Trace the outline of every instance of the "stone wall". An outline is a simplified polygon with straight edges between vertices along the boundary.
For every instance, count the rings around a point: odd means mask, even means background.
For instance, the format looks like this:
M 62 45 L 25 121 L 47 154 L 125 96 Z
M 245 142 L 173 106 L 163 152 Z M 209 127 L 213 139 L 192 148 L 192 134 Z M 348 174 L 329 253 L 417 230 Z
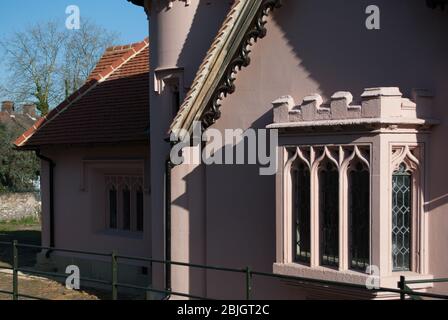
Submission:
M 0 221 L 5 221 L 24 218 L 30 216 L 39 217 L 41 208 L 41 204 L 39 195 L 35 193 L 5 193 L 0 195 Z

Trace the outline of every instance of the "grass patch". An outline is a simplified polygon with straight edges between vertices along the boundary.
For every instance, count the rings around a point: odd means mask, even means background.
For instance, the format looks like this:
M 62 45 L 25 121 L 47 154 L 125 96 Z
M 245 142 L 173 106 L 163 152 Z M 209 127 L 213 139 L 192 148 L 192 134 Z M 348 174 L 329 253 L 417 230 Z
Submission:
M 41 225 L 37 217 L 27 217 L 8 221 L 0 221 L 0 242 L 10 243 L 15 240 L 22 244 L 41 245 Z M 21 248 L 19 251 L 19 259 L 21 267 L 33 267 L 36 263 L 36 254 L 40 251 L 36 249 Z M 0 245 L 0 266 L 5 266 L 10 267 L 12 264 L 12 245 Z
M 8 231 L 17 230 L 18 228 L 29 227 L 33 227 L 40 226 L 40 222 L 38 218 L 33 216 L 30 216 L 19 219 L 15 219 L 6 221 L 0 221 L 0 231 Z

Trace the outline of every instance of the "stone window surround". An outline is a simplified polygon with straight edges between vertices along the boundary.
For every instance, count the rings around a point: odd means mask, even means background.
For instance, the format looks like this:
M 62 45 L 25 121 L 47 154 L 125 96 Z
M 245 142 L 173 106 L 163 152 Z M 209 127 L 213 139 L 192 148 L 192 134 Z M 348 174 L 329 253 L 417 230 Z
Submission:
M 143 175 L 139 174 L 133 174 L 135 175 L 127 174 L 123 175 L 117 174 L 105 174 L 105 191 L 105 197 L 106 201 L 105 206 L 105 230 L 113 231 L 137 232 L 135 233 L 144 232 L 137 230 L 137 214 L 136 199 L 137 191 L 140 190 L 143 192 Z M 130 193 L 130 230 L 125 230 L 123 226 L 123 192 L 127 186 Z M 116 203 L 117 209 L 117 228 L 111 228 L 110 213 L 110 197 L 109 192 L 113 186 L 117 192 L 117 199 Z
M 361 284 L 365 284 L 370 275 L 364 272 L 349 269 L 350 250 L 349 241 L 349 185 L 348 178 L 349 166 L 352 161 L 361 161 L 370 167 L 371 181 L 372 186 L 372 149 L 368 142 L 342 145 L 286 146 L 282 147 L 283 168 L 281 172 L 282 193 L 281 232 L 281 251 L 274 266 L 274 272 L 287 275 L 322 279 L 332 281 L 340 281 Z M 425 173 L 424 158 L 425 148 L 423 143 L 389 143 L 388 148 L 391 161 L 386 169 L 388 173 L 387 184 L 392 185 L 392 176 L 400 164 L 404 164 L 412 173 L 413 184 L 412 197 L 412 245 L 411 251 L 412 271 L 404 272 L 392 272 L 392 193 L 388 192 L 388 200 L 381 218 L 384 219 L 381 223 L 382 233 L 387 234 L 386 253 L 381 253 L 382 259 L 379 263 L 372 258 L 375 240 L 371 237 L 371 265 L 384 265 L 384 257 L 387 257 L 387 268 L 382 270 L 380 276 L 381 285 L 395 288 L 400 275 L 404 275 L 409 279 L 431 279 L 432 275 L 427 274 L 427 225 L 424 207 L 424 181 L 423 177 Z M 329 160 L 337 163 L 340 177 L 339 206 L 339 268 L 337 269 L 320 265 L 320 257 L 319 216 L 320 218 L 318 183 L 319 164 L 331 156 L 330 148 L 347 149 L 353 149 L 352 154 L 346 154 L 342 160 L 336 159 Z M 310 176 L 311 194 L 311 260 L 309 265 L 294 261 L 294 215 L 292 204 L 291 166 L 298 157 L 304 157 L 303 152 L 298 151 L 304 148 L 326 149 L 323 153 L 311 161 L 305 158 L 304 162 L 311 168 Z M 368 148 L 371 154 L 367 157 L 362 154 L 361 150 Z M 430 285 L 425 285 L 412 286 L 416 289 L 429 287 Z M 370 227 L 371 233 L 375 232 L 371 216 Z M 291 149 L 298 149 L 297 153 L 291 156 Z M 370 203 L 374 201 L 371 191 Z M 379 247 L 385 244 L 379 243 Z
M 433 279 L 432 275 L 428 274 L 427 239 L 427 218 L 424 208 L 424 199 L 428 193 L 425 188 L 427 167 L 424 160 L 427 150 L 429 129 L 439 122 L 430 118 L 431 95 L 425 90 L 415 90 L 413 100 L 403 98 L 397 88 L 377 88 L 364 91 L 362 106 L 351 106 L 352 96 L 348 92 L 334 94 L 327 110 L 319 110 L 323 102 L 318 94 L 305 98 L 302 106 L 297 107 L 291 97 L 284 97 L 274 101 L 274 123 L 267 128 L 280 129 L 279 163 L 285 167 L 277 175 L 277 261 L 274 265 L 274 272 L 278 274 L 364 284 L 369 277 L 366 273 L 350 270 L 348 266 L 349 246 L 341 248 L 341 262 L 339 270 L 319 266 L 319 257 L 315 252 L 311 267 L 293 261 L 293 242 L 292 232 L 293 222 L 291 209 L 286 204 L 291 190 L 288 184 L 287 149 L 302 146 L 341 146 L 371 145 L 371 151 L 371 264 L 380 266 L 380 286 L 396 288 L 399 275 L 405 275 L 407 279 Z M 393 173 L 403 161 L 413 173 L 413 241 L 412 272 L 392 272 L 392 194 L 391 190 Z M 415 289 L 429 288 L 431 284 L 411 286 Z M 344 225 L 348 215 L 346 207 L 343 212 L 345 217 L 340 217 Z M 346 121 L 338 116 L 347 112 L 351 113 Z M 348 228 L 338 236 L 348 238 Z M 425 111 L 418 111 L 419 104 Z M 309 101 L 315 105 L 309 108 Z M 316 243 L 310 247 L 315 250 Z M 342 208 L 348 204 L 341 203 Z M 344 203 L 349 200 L 345 196 Z M 419 151 L 414 155 L 415 148 Z M 423 117 L 416 116 L 423 113 Z
M 423 161 L 421 154 L 424 154 L 424 146 L 410 145 L 391 145 L 391 167 L 390 172 L 391 184 L 392 186 L 392 175 L 399 169 L 400 165 L 404 164 L 408 172 L 412 173 L 411 180 L 411 242 L 411 252 L 410 256 L 411 260 L 411 271 L 421 273 L 425 263 L 424 258 L 420 254 L 423 244 L 420 240 L 423 235 L 421 230 L 422 224 L 422 215 L 424 203 L 423 191 L 423 187 L 420 176 L 424 176 L 424 167 L 419 164 Z M 392 201 L 391 201 L 389 210 L 392 215 Z M 390 227 L 392 231 L 392 221 Z M 392 251 L 392 247 L 390 247 L 391 253 Z
M 330 161 L 337 167 L 339 174 L 339 252 L 340 265 L 339 270 L 348 270 L 348 232 L 348 190 L 348 169 L 352 161 L 360 160 L 370 169 L 370 157 L 362 153 L 361 149 L 370 149 L 370 145 L 326 146 L 316 146 L 312 146 L 289 148 L 283 150 L 288 153 L 296 151 L 293 156 L 288 159 L 284 168 L 284 186 L 285 194 L 284 198 L 285 218 L 285 229 L 289 229 L 294 230 L 293 223 L 294 225 L 292 202 L 292 188 L 291 165 L 299 158 L 310 168 L 311 208 L 311 267 L 316 267 L 320 266 L 320 246 L 319 229 L 320 225 L 319 200 L 319 174 L 320 164 L 326 161 Z M 294 248 L 289 246 L 294 246 L 293 234 L 287 234 L 287 239 L 285 239 L 285 255 L 288 262 L 294 262 Z M 310 148 L 310 159 L 306 157 L 303 151 L 306 148 Z
M 362 161 L 370 169 L 370 157 L 360 151 L 368 148 L 370 153 L 370 145 L 358 144 L 353 145 L 327 145 L 301 146 L 287 147 L 283 148 L 285 162 L 283 171 L 284 209 L 283 219 L 284 219 L 284 255 L 283 263 L 294 263 L 294 221 L 292 203 L 292 190 L 291 165 L 299 158 L 310 168 L 310 179 L 311 197 L 310 201 L 311 213 L 311 257 L 310 268 L 320 267 L 320 235 L 319 188 L 319 175 L 320 164 L 327 160 L 333 162 L 338 169 L 339 175 L 339 213 L 339 271 L 348 270 L 349 261 L 348 218 L 349 205 L 348 200 L 348 169 L 352 161 Z M 309 148 L 310 150 L 310 158 L 306 157 L 303 150 Z M 292 149 L 297 149 L 290 158 Z M 336 150 L 339 155 L 334 155 Z
M 104 175 L 138 175 L 143 177 L 143 190 L 144 198 L 151 194 L 151 190 L 149 186 L 150 179 L 147 174 L 149 164 L 145 158 L 119 158 L 111 157 L 104 158 L 83 158 L 80 173 L 80 192 L 88 194 L 96 200 L 95 204 L 100 196 L 103 200 L 99 206 L 92 208 L 92 214 L 101 210 L 101 218 L 98 214 L 93 220 L 93 231 L 98 234 L 115 237 L 136 238 L 140 239 L 143 233 L 130 231 L 108 229 L 108 213 L 106 210 L 107 204 L 106 200 Z M 102 182 L 103 185 L 100 190 L 92 184 Z M 148 203 L 144 202 L 144 212 L 147 211 L 146 207 Z M 144 233 L 148 232 L 145 228 L 146 225 L 144 221 Z

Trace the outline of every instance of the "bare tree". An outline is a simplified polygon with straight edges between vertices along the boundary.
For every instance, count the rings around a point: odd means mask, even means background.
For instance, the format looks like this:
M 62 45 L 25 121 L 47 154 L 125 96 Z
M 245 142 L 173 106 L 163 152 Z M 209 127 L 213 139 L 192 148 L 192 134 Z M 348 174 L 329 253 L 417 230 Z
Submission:
M 6 53 L 7 66 L 9 70 L 9 78 L 5 86 L 7 92 L 18 101 L 25 101 L 31 98 L 36 103 L 39 110 L 42 114 L 48 113 L 49 107 L 55 94 L 52 90 L 53 85 L 56 80 L 57 66 L 58 58 L 65 39 L 63 35 L 53 21 L 48 23 L 36 25 L 23 32 L 17 32 L 8 40 L 1 43 Z
M 114 33 L 110 32 L 88 20 L 86 20 L 81 24 L 81 28 L 75 32 L 68 32 L 68 34 L 61 72 L 62 81 L 64 88 L 65 97 L 68 97 L 82 85 L 93 70 L 105 49 L 113 43 L 118 36 Z
M 38 109 L 42 115 L 46 115 L 51 107 L 56 105 L 82 85 L 94 67 L 106 47 L 112 44 L 117 35 L 109 32 L 89 21 L 84 21 L 81 30 L 68 30 L 56 22 L 49 22 L 42 24 L 37 24 L 23 31 L 14 33 L 9 39 L 0 42 L 6 55 L 5 59 L 9 75 L 3 87 L 9 97 L 17 102 L 31 102 L 36 103 Z

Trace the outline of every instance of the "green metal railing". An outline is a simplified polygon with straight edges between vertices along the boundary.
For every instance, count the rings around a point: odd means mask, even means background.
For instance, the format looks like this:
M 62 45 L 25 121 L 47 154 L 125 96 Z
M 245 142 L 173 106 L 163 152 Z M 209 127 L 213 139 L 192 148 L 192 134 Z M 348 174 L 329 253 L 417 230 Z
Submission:
M 63 279 L 67 278 L 67 274 L 40 271 L 29 268 L 19 268 L 19 249 L 24 249 L 47 250 L 53 252 L 58 252 L 100 257 L 106 258 L 110 259 L 111 275 L 110 281 L 101 280 L 82 277 L 80 280 L 85 283 L 90 283 L 110 287 L 112 300 L 118 300 L 119 289 L 124 288 L 136 290 L 145 293 L 146 299 L 150 300 L 150 293 L 154 293 L 169 296 L 176 296 L 199 300 L 211 300 L 206 297 L 202 297 L 185 293 L 172 291 L 171 288 L 159 289 L 122 283 L 119 282 L 118 272 L 121 259 L 122 260 L 148 263 L 151 267 L 155 264 L 160 264 L 166 266 L 178 266 L 196 269 L 224 272 L 244 275 L 245 296 L 246 300 L 251 300 L 253 296 L 253 285 L 255 277 L 268 278 L 295 282 L 302 284 L 308 284 L 347 289 L 359 290 L 361 292 L 379 293 L 381 292 L 398 294 L 403 301 L 408 297 L 414 300 L 421 300 L 422 298 L 443 299 L 448 299 L 448 295 L 414 291 L 408 286 L 414 284 L 441 283 L 448 282 L 448 278 L 439 279 L 417 280 L 407 280 L 402 275 L 396 289 L 392 288 L 376 288 L 369 290 L 365 285 L 300 277 L 281 275 L 269 273 L 253 271 L 250 267 L 239 269 L 195 264 L 146 258 L 119 255 L 114 252 L 109 254 L 77 250 L 61 249 L 25 244 L 20 244 L 16 241 L 11 242 L 0 242 L 0 246 L 12 246 L 12 267 L 0 267 L 0 269 L 12 271 L 12 291 L 0 290 L 0 294 L 10 295 L 14 301 L 21 298 L 37 300 L 46 300 L 45 298 L 28 295 L 19 292 L 19 273 L 58 279 Z
M 448 278 L 429 279 L 413 280 L 406 280 L 404 276 L 402 276 L 401 278 L 400 276 L 399 288 L 403 288 L 404 290 L 408 291 L 408 294 L 412 300 L 422 300 L 423 296 L 419 295 L 419 293 L 412 290 L 409 286 L 409 285 L 416 284 L 425 284 L 444 283 L 448 283 Z M 400 299 L 404 300 L 406 297 L 406 295 L 400 295 Z M 446 298 L 440 298 L 443 299 L 448 299 Z

